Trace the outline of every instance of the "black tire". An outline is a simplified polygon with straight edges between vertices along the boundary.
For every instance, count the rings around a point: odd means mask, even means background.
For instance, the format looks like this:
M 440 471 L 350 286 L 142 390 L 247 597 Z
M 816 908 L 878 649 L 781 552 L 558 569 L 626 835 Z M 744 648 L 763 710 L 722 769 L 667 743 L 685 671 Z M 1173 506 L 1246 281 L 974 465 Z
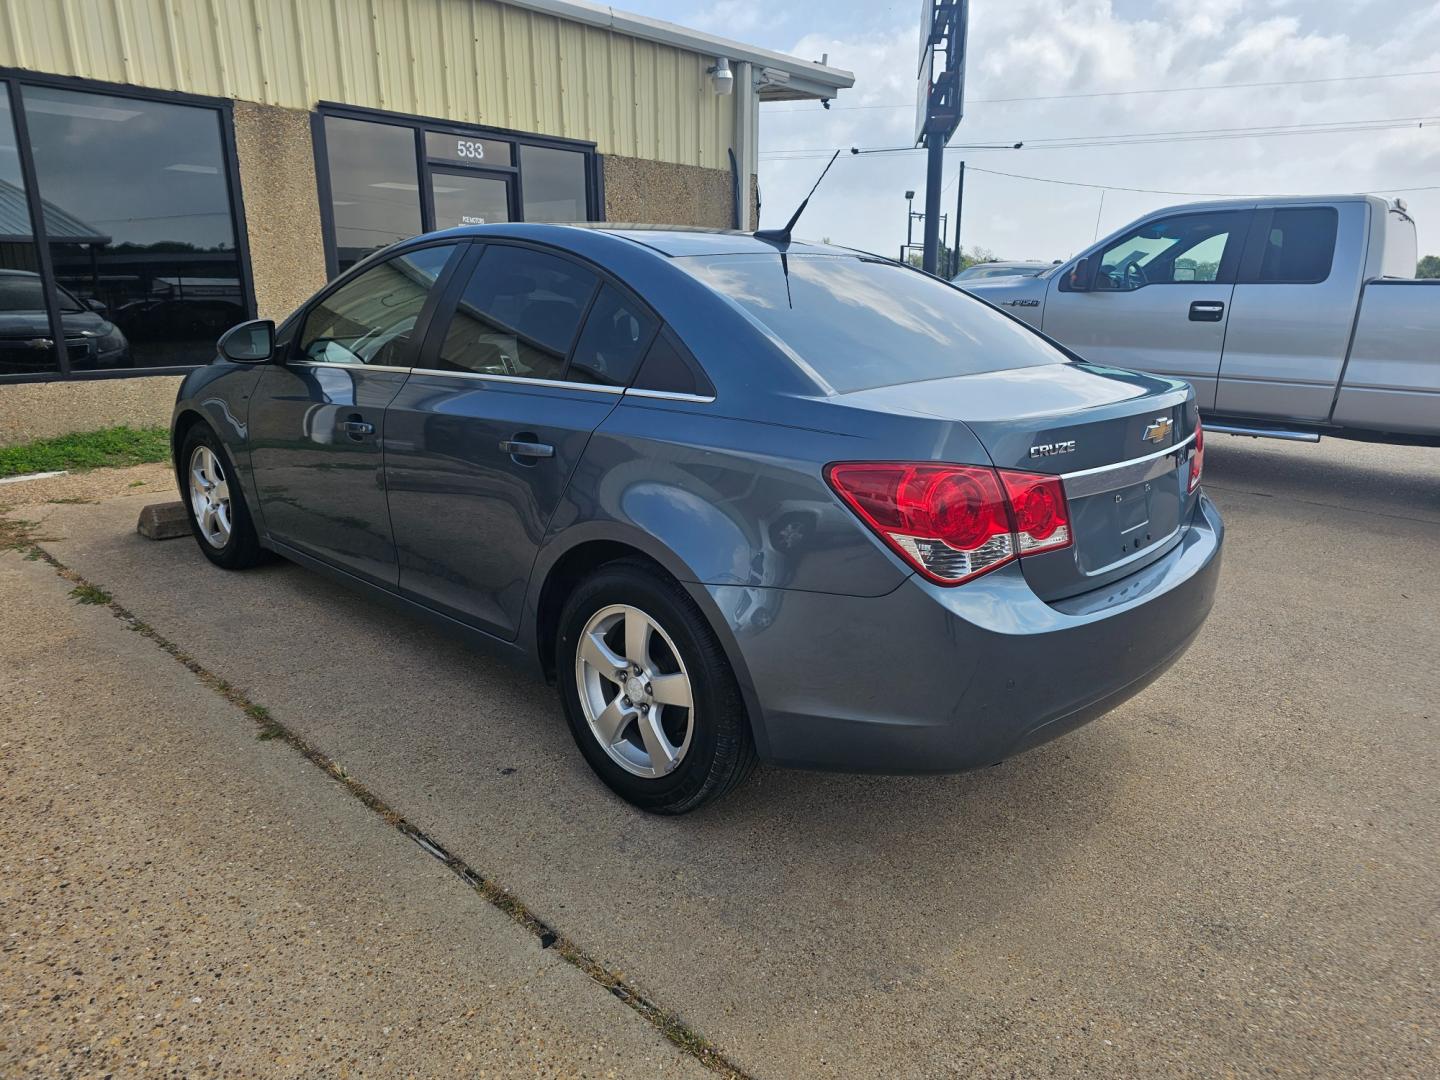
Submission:
M 219 439 L 207 424 L 199 422 L 191 426 L 182 440 L 177 463 L 177 476 L 181 497 L 195 539 L 203 554 L 215 565 L 228 570 L 248 569 L 265 561 L 266 553 L 261 545 L 232 461 Z M 223 471 L 229 495 L 230 521 L 231 525 L 228 539 L 220 547 L 208 540 L 198 519 L 191 495 L 189 477 L 191 461 L 199 447 L 205 447 L 214 455 Z
M 574 590 L 565 603 L 558 624 L 556 655 L 557 682 L 564 710 L 579 749 L 598 776 L 621 797 L 647 812 L 672 815 L 685 813 L 729 792 L 753 772 L 757 758 L 746 709 L 735 676 L 716 636 L 697 605 L 678 583 L 641 560 L 620 560 L 601 567 Z M 657 777 L 637 776 L 614 761 L 591 729 L 583 707 L 576 673 L 578 644 L 589 620 L 604 608 L 621 604 L 640 608 L 670 638 L 689 678 L 692 699 L 690 743 L 671 773 Z

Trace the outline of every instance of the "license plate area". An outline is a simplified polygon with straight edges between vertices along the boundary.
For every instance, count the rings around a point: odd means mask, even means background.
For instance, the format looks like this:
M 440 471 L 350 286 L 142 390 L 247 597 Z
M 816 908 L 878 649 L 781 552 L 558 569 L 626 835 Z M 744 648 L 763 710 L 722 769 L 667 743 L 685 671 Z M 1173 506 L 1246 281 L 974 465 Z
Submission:
M 1075 549 L 1078 568 L 1086 575 L 1102 574 L 1125 562 L 1141 562 L 1146 550 L 1161 548 L 1178 531 L 1183 501 L 1178 468 L 1118 489 L 1094 494 L 1072 502 L 1071 511 L 1076 533 Z

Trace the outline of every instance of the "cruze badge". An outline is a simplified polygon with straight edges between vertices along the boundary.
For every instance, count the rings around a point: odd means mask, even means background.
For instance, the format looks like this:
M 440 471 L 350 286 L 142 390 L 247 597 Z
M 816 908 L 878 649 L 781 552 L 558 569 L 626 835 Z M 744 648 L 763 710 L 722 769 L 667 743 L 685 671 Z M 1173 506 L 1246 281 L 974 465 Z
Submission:
M 1060 442 L 1035 445 L 1030 448 L 1029 454 L 1031 458 L 1047 457 L 1072 452 L 1077 448 L 1074 440 Z
M 1171 418 L 1164 416 L 1158 418 L 1145 429 L 1142 437 L 1146 441 L 1161 443 L 1170 435 L 1173 425 Z

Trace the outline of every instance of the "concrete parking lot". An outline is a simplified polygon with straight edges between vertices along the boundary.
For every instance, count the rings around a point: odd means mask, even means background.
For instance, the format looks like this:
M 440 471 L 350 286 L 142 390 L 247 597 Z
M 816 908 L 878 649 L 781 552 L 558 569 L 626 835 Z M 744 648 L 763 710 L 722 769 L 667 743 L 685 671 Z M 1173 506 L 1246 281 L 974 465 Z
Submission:
M 649 818 L 612 797 L 584 767 L 550 689 L 289 563 L 233 575 L 210 568 L 189 540 L 149 543 L 132 531 L 144 494 L 22 509 L 42 550 L 152 630 L 137 633 L 107 605 L 78 605 L 57 567 L 14 551 L 0 555 L 3 877 L 0 887 L 0 1072 L 9 1075 L 158 1071 L 297 1075 L 705 1075 L 705 1065 L 754 1077 L 1117 1076 L 1179 1075 L 1398 1076 L 1439 1072 L 1440 837 L 1440 451 L 1343 443 L 1297 446 L 1212 437 L 1205 481 L 1230 526 L 1222 591 L 1206 630 L 1179 665 L 1134 701 L 1070 736 L 981 774 L 916 779 L 768 771 L 721 803 L 683 819 Z M 595 964 L 577 967 L 394 829 L 397 815 L 436 841 Z M 324 773 L 283 739 L 256 739 L 284 729 L 334 766 Z M 630 1008 L 605 981 L 617 978 L 658 1011 Z M 361 787 L 391 813 L 378 813 L 354 796 Z

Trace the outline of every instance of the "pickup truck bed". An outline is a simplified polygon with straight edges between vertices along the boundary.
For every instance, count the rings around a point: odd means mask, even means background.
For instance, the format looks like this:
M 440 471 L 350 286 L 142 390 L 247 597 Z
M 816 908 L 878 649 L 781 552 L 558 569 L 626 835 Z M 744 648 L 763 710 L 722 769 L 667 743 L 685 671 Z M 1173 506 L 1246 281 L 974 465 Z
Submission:
M 1422 435 L 1434 433 L 1440 426 L 1440 280 L 1382 279 L 1365 284 L 1348 359 L 1344 367 L 1331 422 L 1342 427 Z M 1423 302 L 1416 303 L 1415 290 L 1422 290 Z

